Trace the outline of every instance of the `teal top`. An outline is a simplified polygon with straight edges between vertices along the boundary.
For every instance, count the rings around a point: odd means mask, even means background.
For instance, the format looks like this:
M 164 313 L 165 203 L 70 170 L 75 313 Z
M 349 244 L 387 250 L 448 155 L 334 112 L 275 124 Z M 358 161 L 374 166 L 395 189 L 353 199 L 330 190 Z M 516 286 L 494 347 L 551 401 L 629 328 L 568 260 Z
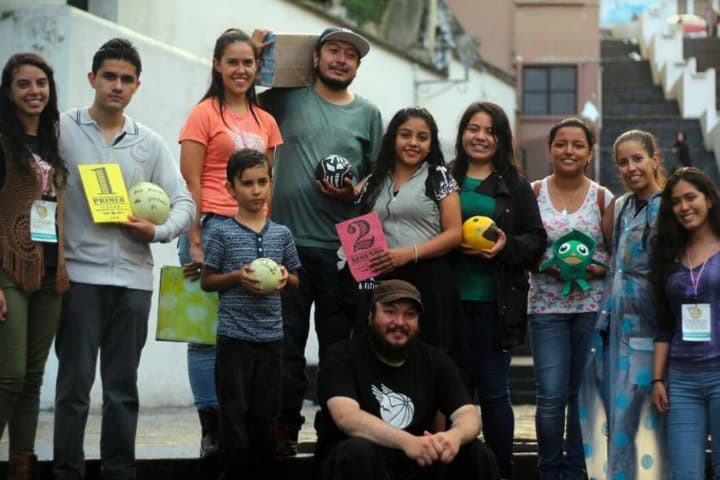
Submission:
M 461 299 L 465 301 L 496 301 L 496 289 L 494 275 L 494 268 L 492 264 L 478 256 L 471 256 L 459 254 L 454 258 L 453 269 L 460 293 Z M 476 193 L 475 189 L 481 184 L 482 180 L 469 177 L 464 178 L 460 195 L 461 210 L 463 223 L 472 216 L 485 216 L 493 218 L 496 202 L 494 197 Z

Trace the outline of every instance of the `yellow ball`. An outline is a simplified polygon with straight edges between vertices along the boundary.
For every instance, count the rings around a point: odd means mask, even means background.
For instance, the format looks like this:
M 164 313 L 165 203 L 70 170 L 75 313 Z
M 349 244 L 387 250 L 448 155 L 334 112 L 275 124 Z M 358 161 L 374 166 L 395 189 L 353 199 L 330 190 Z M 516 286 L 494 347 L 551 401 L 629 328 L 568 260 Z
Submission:
M 274 292 L 277 288 L 280 282 L 282 276 L 280 267 L 276 262 L 269 258 L 259 258 L 250 263 L 250 267 L 253 271 L 251 275 L 260 281 L 260 288 L 264 294 L 268 294 Z
M 133 216 L 145 219 L 157 225 L 164 223 L 168 219 L 170 208 L 170 200 L 168 196 L 162 188 L 155 184 L 150 182 L 140 182 L 132 187 L 128 193 Z
M 496 230 L 496 224 L 491 218 L 483 216 L 474 216 L 466 220 L 463 225 L 463 243 L 470 245 L 473 250 L 479 250 L 491 248 L 496 243 L 498 236 Z

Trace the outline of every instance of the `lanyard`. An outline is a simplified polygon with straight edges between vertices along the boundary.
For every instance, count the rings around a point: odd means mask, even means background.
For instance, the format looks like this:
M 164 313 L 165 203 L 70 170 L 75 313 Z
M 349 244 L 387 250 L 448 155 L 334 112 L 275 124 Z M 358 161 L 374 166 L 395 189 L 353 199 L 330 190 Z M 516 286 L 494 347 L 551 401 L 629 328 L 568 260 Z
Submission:
M 616 217 L 613 232 L 613 255 L 618 251 L 619 243 L 622 229 L 625 228 L 624 215 L 629 204 L 641 201 L 633 194 L 629 194 L 626 199 L 622 202 L 622 207 Z M 640 211 L 645 210 L 645 224 L 640 241 L 644 250 L 651 230 L 652 216 L 653 212 L 651 208 L 652 204 L 661 196 L 661 190 L 651 195 L 647 200 L 645 204 Z M 637 211 L 629 221 L 631 222 L 639 213 Z
M 692 286 L 694 291 L 695 298 L 697 301 L 698 288 L 700 281 L 702 275 L 709 259 L 713 255 L 708 255 L 702 264 L 702 265 L 696 279 L 693 272 L 693 268 L 689 267 L 690 277 Z M 691 265 L 690 256 L 690 251 L 689 246 L 686 250 L 686 256 L 688 265 Z

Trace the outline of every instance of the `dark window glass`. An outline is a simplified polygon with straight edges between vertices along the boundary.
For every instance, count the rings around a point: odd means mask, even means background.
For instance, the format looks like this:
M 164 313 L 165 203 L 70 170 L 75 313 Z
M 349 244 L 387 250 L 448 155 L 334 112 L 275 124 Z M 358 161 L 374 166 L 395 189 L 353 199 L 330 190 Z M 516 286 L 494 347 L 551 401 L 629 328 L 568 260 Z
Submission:
M 541 67 L 524 67 L 523 72 L 523 93 L 522 106 L 524 114 L 535 115 L 557 115 L 574 114 L 577 110 L 577 70 L 575 66 L 546 66 Z

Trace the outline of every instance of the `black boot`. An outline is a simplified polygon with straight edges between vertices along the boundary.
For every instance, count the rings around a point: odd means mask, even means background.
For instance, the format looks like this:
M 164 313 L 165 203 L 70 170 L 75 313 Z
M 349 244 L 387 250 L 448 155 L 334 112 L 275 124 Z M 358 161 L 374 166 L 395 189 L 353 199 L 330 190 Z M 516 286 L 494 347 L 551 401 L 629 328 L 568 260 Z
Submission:
M 33 452 L 29 451 L 9 451 L 8 468 L 8 480 L 31 480 L 35 478 L 34 473 L 34 469 L 37 459 Z
M 276 430 L 277 441 L 276 452 L 276 456 L 281 457 L 288 457 L 297 455 L 298 451 L 298 441 L 299 431 L 297 427 L 286 424 L 278 424 Z
M 204 459 L 216 456 L 219 450 L 219 436 L 218 432 L 219 426 L 218 410 L 215 406 L 198 410 L 201 425 L 202 433 L 200 453 L 200 457 Z

